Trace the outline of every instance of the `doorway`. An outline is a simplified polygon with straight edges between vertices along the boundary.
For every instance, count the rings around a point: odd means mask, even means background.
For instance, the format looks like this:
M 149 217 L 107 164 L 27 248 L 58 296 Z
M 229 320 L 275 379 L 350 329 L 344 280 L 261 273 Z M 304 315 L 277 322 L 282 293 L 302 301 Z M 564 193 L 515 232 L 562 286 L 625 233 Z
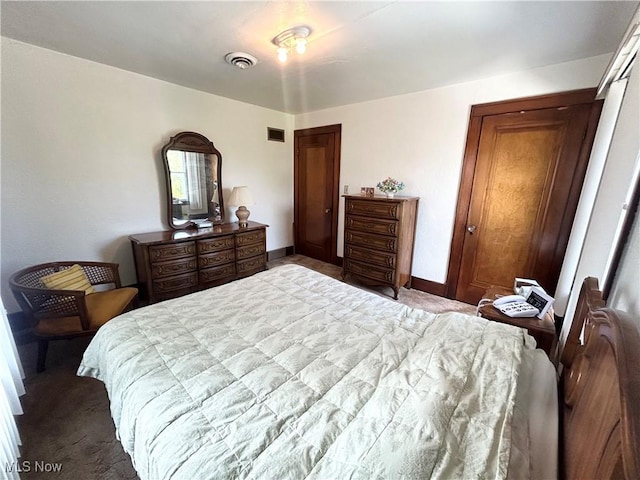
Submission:
M 595 88 L 578 91 L 472 106 L 447 279 L 447 296 L 472 304 L 476 304 L 491 285 L 512 288 L 515 277 L 534 278 L 552 296 L 555 291 L 580 193 L 602 104 L 595 100 Z
M 296 253 L 330 263 L 338 264 L 337 251 L 340 159 L 341 137 L 341 125 L 331 125 L 294 131 L 294 240 Z

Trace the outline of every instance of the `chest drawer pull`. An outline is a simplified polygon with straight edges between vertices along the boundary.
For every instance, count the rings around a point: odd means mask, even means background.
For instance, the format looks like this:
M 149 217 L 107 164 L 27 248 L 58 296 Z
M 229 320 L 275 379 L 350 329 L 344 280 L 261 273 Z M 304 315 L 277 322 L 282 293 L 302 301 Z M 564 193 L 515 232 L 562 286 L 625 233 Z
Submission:
M 227 237 L 217 238 L 213 239 L 201 240 L 198 241 L 197 246 L 198 254 L 202 254 L 234 248 L 234 239 L 232 235 Z
M 159 262 L 152 264 L 151 268 L 152 278 L 158 278 L 194 271 L 196 270 L 196 258 L 187 258 L 174 261 Z
M 365 232 L 378 233 L 378 234 L 395 236 L 397 233 L 398 220 L 378 219 L 374 220 L 364 217 L 352 215 L 348 215 L 346 220 L 345 225 L 348 228 Z
M 149 248 L 149 254 L 151 262 L 159 261 L 176 259 L 194 255 L 196 251 L 194 242 L 186 242 L 168 245 L 154 246 Z
M 215 265 L 220 265 L 232 262 L 235 260 L 235 254 L 234 250 L 228 250 L 226 251 L 204 255 L 198 257 L 199 268 L 206 268 Z
M 265 238 L 265 230 L 256 230 L 258 231 L 243 233 L 237 235 L 237 245 L 241 247 L 242 246 L 259 242 L 264 242 Z
M 248 246 L 237 249 L 239 250 L 237 254 L 238 259 L 242 259 L 258 255 L 265 253 L 265 248 L 264 244 L 257 244 Z
M 387 201 L 368 203 L 367 201 L 360 199 L 348 199 L 347 204 L 346 213 L 371 217 L 386 219 L 400 219 L 399 207 L 397 203 L 392 203 L 391 201 Z
M 345 258 L 362 261 L 384 267 L 394 268 L 396 263 L 396 254 L 370 250 L 352 245 L 345 245 Z
M 345 242 L 369 247 L 376 250 L 380 250 L 395 253 L 397 246 L 397 239 L 394 237 L 388 237 L 384 236 L 357 232 L 348 229 L 345 234 Z

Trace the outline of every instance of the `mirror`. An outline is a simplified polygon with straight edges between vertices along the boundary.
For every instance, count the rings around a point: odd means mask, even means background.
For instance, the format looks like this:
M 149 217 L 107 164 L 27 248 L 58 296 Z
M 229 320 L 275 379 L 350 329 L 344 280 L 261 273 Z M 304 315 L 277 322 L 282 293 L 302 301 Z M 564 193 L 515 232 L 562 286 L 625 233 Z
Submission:
M 182 132 L 171 138 L 169 142 L 162 149 L 167 187 L 168 209 L 169 226 L 174 229 L 197 228 L 203 228 L 224 222 L 224 212 L 221 181 L 221 154 L 207 138 L 197 133 L 191 132 Z

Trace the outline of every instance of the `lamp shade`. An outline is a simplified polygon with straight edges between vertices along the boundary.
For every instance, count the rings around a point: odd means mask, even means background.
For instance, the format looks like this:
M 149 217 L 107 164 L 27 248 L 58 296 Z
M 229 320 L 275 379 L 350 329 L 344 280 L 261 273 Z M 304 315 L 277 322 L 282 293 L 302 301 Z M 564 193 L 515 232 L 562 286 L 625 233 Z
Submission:
M 231 206 L 247 206 L 254 205 L 253 198 L 247 186 L 235 186 L 227 203 Z

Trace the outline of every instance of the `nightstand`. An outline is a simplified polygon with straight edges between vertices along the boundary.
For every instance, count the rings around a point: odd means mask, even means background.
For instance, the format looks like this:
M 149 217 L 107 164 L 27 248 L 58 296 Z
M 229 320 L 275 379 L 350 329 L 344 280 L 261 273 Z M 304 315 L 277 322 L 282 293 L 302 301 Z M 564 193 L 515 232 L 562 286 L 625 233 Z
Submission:
M 528 318 L 513 318 L 503 314 L 490 303 L 480 307 L 478 315 L 484 318 L 495 321 L 516 326 L 527 329 L 528 333 L 535 339 L 539 349 L 542 348 L 553 361 L 552 352 L 554 351 L 556 342 L 556 332 L 552 307 L 541 320 L 536 317 Z M 514 294 L 512 290 L 502 287 L 491 286 L 483 295 L 483 299 L 495 299 L 501 296 Z

